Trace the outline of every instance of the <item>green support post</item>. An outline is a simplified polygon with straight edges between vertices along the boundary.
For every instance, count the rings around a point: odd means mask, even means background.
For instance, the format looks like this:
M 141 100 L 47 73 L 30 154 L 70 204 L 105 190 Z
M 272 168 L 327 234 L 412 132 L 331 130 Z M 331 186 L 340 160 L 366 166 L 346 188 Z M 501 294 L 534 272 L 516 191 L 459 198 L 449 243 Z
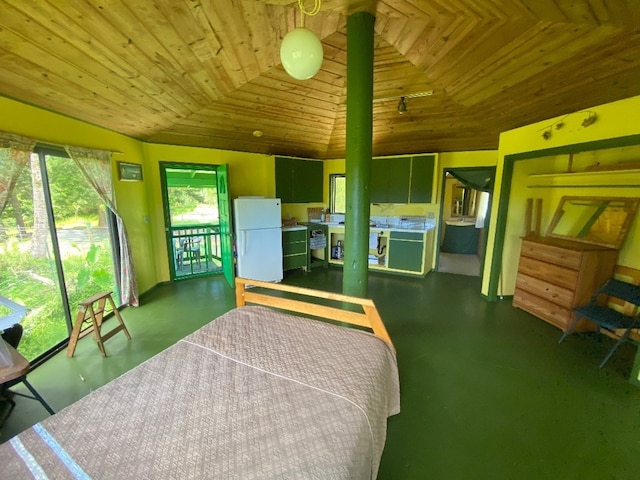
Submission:
M 372 157 L 373 89 L 373 46 L 375 17 L 367 12 L 360 12 L 347 17 L 347 108 L 346 131 L 346 201 L 343 290 L 344 294 L 365 298 L 368 292 L 368 248 L 370 201 L 369 183 Z
M 634 364 L 632 368 L 631 373 L 629 378 L 629 382 L 638 387 L 640 387 L 640 347 L 637 352 Z

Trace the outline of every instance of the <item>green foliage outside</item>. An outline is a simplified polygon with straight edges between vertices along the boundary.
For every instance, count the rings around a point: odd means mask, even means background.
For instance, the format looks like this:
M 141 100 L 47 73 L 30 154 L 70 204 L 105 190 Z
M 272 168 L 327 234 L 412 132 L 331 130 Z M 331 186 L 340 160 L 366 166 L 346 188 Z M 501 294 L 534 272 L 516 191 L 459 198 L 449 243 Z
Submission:
M 170 187 L 168 190 L 169 206 L 172 217 L 179 216 L 192 211 L 199 205 L 205 202 L 203 189 L 199 188 L 177 187 Z
M 186 187 L 168 187 L 168 200 L 171 217 L 171 224 L 173 227 L 204 223 L 213 223 L 218 219 L 217 190 L 213 188 Z M 197 215 L 198 210 L 204 206 L 209 211 L 201 215 Z
M 4 244 L 0 256 L 0 294 L 30 309 L 29 313 L 21 322 L 25 330 L 19 349 L 26 358 L 32 359 L 61 341 L 69 335 L 60 295 L 60 291 L 54 263 L 51 258 L 35 258 L 27 254 L 20 254 L 31 240 L 13 241 Z M 109 241 L 107 237 L 99 243 L 91 244 L 88 250 L 76 247 L 76 253 L 68 254 L 63 260 L 66 284 L 72 316 L 76 313 L 78 303 L 83 299 L 101 291 L 113 291 L 113 264 Z
M 49 179 L 49 185 L 56 212 L 56 221 L 63 222 L 73 217 L 96 217 L 96 199 L 97 195 L 72 160 L 67 158 L 47 157 L 47 171 Z M 19 177 L 14 192 L 19 208 L 17 213 L 12 202 L 8 203 L 2 215 L 1 224 L 5 227 L 17 227 L 17 218 L 21 215 L 26 226 L 33 226 L 33 195 L 30 172 L 28 165 Z M 102 202 L 98 201 L 101 208 Z
M 49 180 L 49 186 L 55 209 L 57 221 L 64 220 L 73 217 L 88 217 L 95 216 L 97 207 L 102 208 L 102 200 L 97 200 L 97 195 L 72 160 L 65 158 L 47 157 L 47 168 Z
M 19 349 L 24 356 L 31 360 L 69 336 L 55 263 L 50 245 L 50 240 L 37 240 L 33 234 L 34 226 L 34 215 L 45 216 L 44 212 L 34 212 L 33 190 L 31 180 L 31 165 L 25 168 L 17 181 L 13 202 L 8 202 L 0 220 L 0 295 L 29 308 L 29 313 L 21 322 L 25 330 Z M 67 158 L 47 157 L 46 163 L 52 202 L 54 209 L 69 305 L 73 322 L 80 301 L 101 291 L 114 291 L 114 298 L 118 298 L 113 273 L 113 260 L 109 236 L 106 227 L 96 227 L 104 222 L 106 208 L 73 161 Z M 43 258 L 36 258 L 31 253 L 31 241 L 46 241 L 48 255 Z
M 343 175 L 336 175 L 332 177 L 333 182 L 332 187 L 333 187 L 332 198 L 333 199 L 331 213 L 346 213 L 346 177 Z

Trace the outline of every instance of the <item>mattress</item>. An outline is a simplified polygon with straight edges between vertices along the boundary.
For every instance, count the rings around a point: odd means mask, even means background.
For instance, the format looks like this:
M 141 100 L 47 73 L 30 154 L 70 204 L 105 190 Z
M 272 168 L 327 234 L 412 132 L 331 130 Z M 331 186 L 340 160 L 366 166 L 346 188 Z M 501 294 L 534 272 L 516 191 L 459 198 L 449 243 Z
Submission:
M 0 445 L 0 462 L 3 478 L 182 479 L 375 479 L 386 438 L 387 417 L 399 412 L 399 388 L 395 354 L 390 344 L 366 332 L 285 314 L 263 307 L 241 307 L 221 316 L 164 351 L 49 418 Z

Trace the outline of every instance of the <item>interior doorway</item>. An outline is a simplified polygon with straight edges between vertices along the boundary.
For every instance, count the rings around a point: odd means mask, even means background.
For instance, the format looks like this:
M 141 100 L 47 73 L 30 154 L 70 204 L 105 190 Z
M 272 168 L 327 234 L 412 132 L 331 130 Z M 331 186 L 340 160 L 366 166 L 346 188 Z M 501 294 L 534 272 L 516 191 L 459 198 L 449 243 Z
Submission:
M 225 238 L 230 230 L 228 208 L 226 166 L 160 162 L 167 246 L 171 279 L 177 280 L 198 276 L 226 273 L 233 264 L 233 255 Z M 218 171 L 222 168 L 224 172 Z
M 481 276 L 483 271 L 487 229 L 490 215 L 491 194 L 493 189 L 493 182 L 496 167 L 446 168 L 443 173 L 441 195 L 441 212 L 438 233 L 436 271 L 472 276 Z

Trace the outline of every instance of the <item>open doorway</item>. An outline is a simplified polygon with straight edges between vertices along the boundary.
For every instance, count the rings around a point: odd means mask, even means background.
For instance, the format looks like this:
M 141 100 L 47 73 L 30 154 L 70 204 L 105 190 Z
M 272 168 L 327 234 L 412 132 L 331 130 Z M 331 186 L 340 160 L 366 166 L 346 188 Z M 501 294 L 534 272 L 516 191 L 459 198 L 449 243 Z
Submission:
M 493 181 L 495 174 L 495 167 L 478 167 L 445 169 L 443 173 L 440 222 L 438 230 L 438 255 L 436 265 L 437 271 L 472 276 L 482 276 L 486 246 L 486 236 L 490 213 L 491 196 L 493 188 Z
M 225 250 L 221 232 L 228 232 L 231 226 L 222 224 L 228 222 L 228 215 L 224 215 L 221 209 L 227 202 L 219 199 L 220 189 L 219 166 L 210 165 L 160 162 L 161 175 L 163 190 L 165 222 L 169 264 L 172 280 L 222 273 L 225 273 L 225 263 L 233 263 L 232 253 Z M 228 190 L 223 187 L 222 194 Z M 223 179 L 226 185 L 226 174 Z

